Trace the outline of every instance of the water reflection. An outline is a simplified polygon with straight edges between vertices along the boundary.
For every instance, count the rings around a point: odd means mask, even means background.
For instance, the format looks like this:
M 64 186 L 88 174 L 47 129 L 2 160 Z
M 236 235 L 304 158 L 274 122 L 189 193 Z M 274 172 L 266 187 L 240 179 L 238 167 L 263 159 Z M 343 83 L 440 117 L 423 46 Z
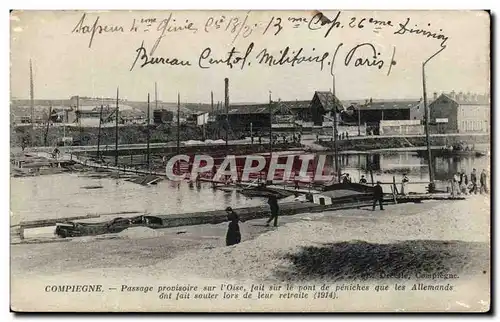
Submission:
M 148 212 L 154 214 L 172 214 L 186 212 L 218 210 L 230 206 L 235 208 L 249 206 L 266 205 L 266 200 L 259 198 L 249 199 L 233 191 L 229 192 L 213 189 L 210 183 L 201 182 L 197 184 L 190 184 L 186 182 L 175 182 L 166 180 L 152 186 L 143 186 L 120 179 L 104 178 L 91 178 L 75 173 L 21 178 L 11 178 L 11 210 L 23 220 L 32 220 L 44 218 L 56 218 L 86 215 L 90 213 L 113 213 L 127 211 Z M 346 154 L 339 157 L 343 173 L 349 173 L 355 183 L 364 174 L 369 182 L 373 173 L 373 180 L 391 183 L 394 178 L 399 184 L 403 173 L 407 173 L 412 184 L 408 189 L 413 192 L 423 192 L 429 179 L 427 161 L 413 152 L 385 154 Z M 457 171 L 465 171 L 468 175 L 475 167 L 479 173 L 483 168 L 489 170 L 489 157 L 471 157 L 455 158 L 433 157 L 433 166 L 436 180 L 449 180 Z M 327 171 L 333 172 L 334 155 L 327 155 L 326 164 Z M 101 185 L 102 189 L 83 189 L 82 186 Z M 388 191 L 389 187 L 383 188 Z
M 347 154 L 339 156 L 339 162 L 343 173 L 349 173 L 353 181 L 358 182 L 362 174 L 365 175 L 370 183 L 371 179 L 371 174 L 373 174 L 373 180 L 387 183 L 391 183 L 395 179 L 399 184 L 403 174 L 407 174 L 411 182 L 422 182 L 421 186 L 411 186 L 417 192 L 425 192 L 425 183 L 429 181 L 429 172 L 427 159 L 421 157 L 415 152 L 397 152 L 399 153 L 373 154 Z M 475 167 L 479 173 L 483 169 L 489 170 L 489 166 L 490 158 L 485 156 L 481 157 L 472 156 L 462 157 L 444 157 L 432 156 L 432 165 L 436 181 L 449 181 L 455 173 L 462 171 L 469 175 Z M 327 171 L 333 172 L 334 159 L 333 155 L 328 154 L 326 163 Z

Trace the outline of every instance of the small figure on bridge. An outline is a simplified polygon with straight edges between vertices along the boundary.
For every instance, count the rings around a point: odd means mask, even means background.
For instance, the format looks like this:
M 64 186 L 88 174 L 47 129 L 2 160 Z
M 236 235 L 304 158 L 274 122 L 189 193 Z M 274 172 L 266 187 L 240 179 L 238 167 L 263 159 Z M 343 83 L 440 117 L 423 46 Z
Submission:
M 342 183 L 350 183 L 352 182 L 350 177 L 349 174 L 346 173 L 344 176 Z
M 59 157 L 60 151 L 56 146 L 52 152 L 52 156 L 55 160 L 56 159 Z

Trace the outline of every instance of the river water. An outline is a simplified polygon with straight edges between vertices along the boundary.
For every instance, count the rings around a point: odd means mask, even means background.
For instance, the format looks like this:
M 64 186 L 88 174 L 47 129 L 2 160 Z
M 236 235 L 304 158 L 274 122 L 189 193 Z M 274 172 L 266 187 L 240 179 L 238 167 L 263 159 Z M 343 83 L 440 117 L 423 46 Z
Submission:
M 92 178 L 80 173 L 66 173 L 53 175 L 11 178 L 11 200 L 12 222 L 50 218 L 58 218 L 96 214 L 128 212 L 159 214 L 171 214 L 201 211 L 219 210 L 229 206 L 236 208 L 248 206 L 265 205 L 267 200 L 260 198 L 249 199 L 236 192 L 226 192 L 211 188 L 211 183 L 202 183 L 198 186 L 183 182 L 174 182 L 166 180 L 152 186 L 142 186 L 122 179 L 104 178 Z M 338 156 L 343 173 L 349 173 L 355 183 L 364 174 L 368 181 L 371 182 L 370 167 L 372 170 L 374 181 L 392 182 L 394 176 L 397 183 L 401 182 L 402 173 L 407 173 L 411 183 L 407 189 L 411 192 L 424 192 L 430 176 L 426 159 L 418 156 L 416 152 L 396 152 L 398 153 L 358 154 L 354 153 Z M 484 169 L 489 170 L 489 157 L 474 157 L 444 158 L 434 157 L 433 165 L 436 180 L 449 180 L 457 171 L 464 171 L 469 175 L 473 168 L 477 169 L 478 174 Z M 333 156 L 327 155 L 326 167 L 331 169 L 333 164 Z M 85 189 L 89 186 L 103 186 L 97 189 Z M 384 184 L 384 191 L 390 192 L 389 186 Z

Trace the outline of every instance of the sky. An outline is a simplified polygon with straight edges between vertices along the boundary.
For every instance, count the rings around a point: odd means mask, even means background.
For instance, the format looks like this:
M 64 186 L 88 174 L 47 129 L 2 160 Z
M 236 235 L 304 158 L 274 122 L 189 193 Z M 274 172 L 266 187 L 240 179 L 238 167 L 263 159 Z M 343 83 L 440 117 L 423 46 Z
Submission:
M 13 11 L 11 15 L 11 98 L 29 98 L 29 60 L 33 65 L 35 99 L 63 99 L 75 95 L 97 97 L 115 97 L 117 86 L 123 99 L 145 101 L 148 93 L 154 96 L 154 83 L 157 82 L 159 100 L 175 102 L 179 92 L 182 102 L 210 102 L 210 94 L 213 90 L 215 101 L 224 101 L 224 77 L 229 78 L 230 102 L 267 102 L 270 91 L 273 99 L 292 100 L 310 100 L 315 90 L 330 90 L 333 86 L 332 69 L 335 76 L 335 93 L 341 99 L 397 99 L 422 97 L 422 63 L 440 49 L 446 47 L 426 65 L 427 93 L 457 91 L 483 93 L 489 91 L 489 15 L 481 11 L 324 11 L 325 16 L 340 24 L 328 24 L 320 28 L 312 11 L 112 11 L 92 12 L 72 11 Z M 315 62 L 269 66 L 264 63 L 264 51 L 278 59 L 288 45 L 291 58 L 301 47 L 303 57 L 326 55 L 322 71 L 319 57 Z M 226 64 L 209 64 L 209 58 L 224 60 L 233 47 L 243 56 L 252 42 L 253 46 L 242 69 L 241 60 L 231 68 Z M 158 64 L 147 64 L 141 68 L 143 52 L 149 57 L 161 57 L 189 62 L 192 66 L 177 66 Z M 379 67 L 359 63 L 373 60 L 374 47 Z M 430 37 L 421 33 L 411 33 L 409 29 L 424 29 L 435 35 Z M 174 27 L 186 27 L 191 22 L 191 28 L 173 31 Z M 96 30 L 89 48 L 93 25 Z M 151 54 L 152 47 L 159 38 L 156 50 Z M 219 29 L 215 24 L 223 18 Z M 391 65 L 393 50 L 395 64 Z M 117 31 L 110 32 L 113 25 Z M 199 67 L 200 56 L 203 68 Z

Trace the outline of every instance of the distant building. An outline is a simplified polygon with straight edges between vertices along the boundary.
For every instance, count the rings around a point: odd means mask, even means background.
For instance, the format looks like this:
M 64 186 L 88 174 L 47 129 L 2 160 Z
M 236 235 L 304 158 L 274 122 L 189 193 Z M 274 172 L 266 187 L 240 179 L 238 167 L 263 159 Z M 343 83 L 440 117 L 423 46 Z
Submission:
M 250 126 L 254 130 L 266 130 L 270 128 L 271 121 L 271 117 L 269 109 L 269 104 L 251 104 L 247 105 L 236 105 L 230 106 L 227 115 L 227 119 L 231 128 L 246 131 L 250 131 Z M 218 114 L 215 119 L 223 125 L 223 127 L 226 120 L 226 114 Z M 276 108 L 273 108 L 273 113 L 276 113 Z
M 76 118 L 74 122 L 83 127 L 99 127 L 99 118 L 101 114 L 101 106 L 79 106 L 78 110 L 75 111 Z M 119 115 L 118 124 L 143 124 L 145 119 L 145 113 L 138 109 L 126 105 L 120 104 L 118 113 Z M 101 126 L 107 126 L 115 122 L 116 108 L 108 105 L 102 107 L 102 117 Z
M 334 101 L 332 92 L 326 91 L 316 91 L 314 94 L 310 104 L 311 114 L 311 119 L 314 125 L 322 125 L 324 120 L 324 116 L 330 116 L 333 110 L 333 103 Z M 337 113 L 343 111 L 343 105 L 337 97 L 335 97 L 335 104 Z
M 422 125 L 420 120 L 381 120 L 379 126 L 379 135 L 420 135 L 425 134 L 424 125 Z
M 430 113 L 430 122 L 436 129 L 437 133 L 471 133 L 469 132 L 484 133 L 489 132 L 490 123 L 490 101 L 488 95 L 465 94 L 452 92 L 448 94 L 442 94 L 438 97 L 429 105 Z
M 172 122 L 174 117 L 174 113 L 171 111 L 164 109 L 153 110 L 153 123 L 156 124 L 163 124 L 167 123 Z
M 306 122 L 312 121 L 311 101 L 300 101 L 280 101 L 278 105 L 281 110 L 282 108 L 282 114 L 288 114 L 294 117 L 294 119 L 299 120 Z
M 344 116 L 343 114 L 343 120 L 350 122 L 358 122 L 358 110 L 359 112 L 359 119 L 360 123 L 377 124 L 384 120 L 418 120 L 420 117 L 420 113 L 414 112 L 424 108 L 423 107 L 420 100 L 381 100 L 375 101 L 371 100 L 364 104 L 360 104 L 352 105 L 347 108 L 348 113 Z

